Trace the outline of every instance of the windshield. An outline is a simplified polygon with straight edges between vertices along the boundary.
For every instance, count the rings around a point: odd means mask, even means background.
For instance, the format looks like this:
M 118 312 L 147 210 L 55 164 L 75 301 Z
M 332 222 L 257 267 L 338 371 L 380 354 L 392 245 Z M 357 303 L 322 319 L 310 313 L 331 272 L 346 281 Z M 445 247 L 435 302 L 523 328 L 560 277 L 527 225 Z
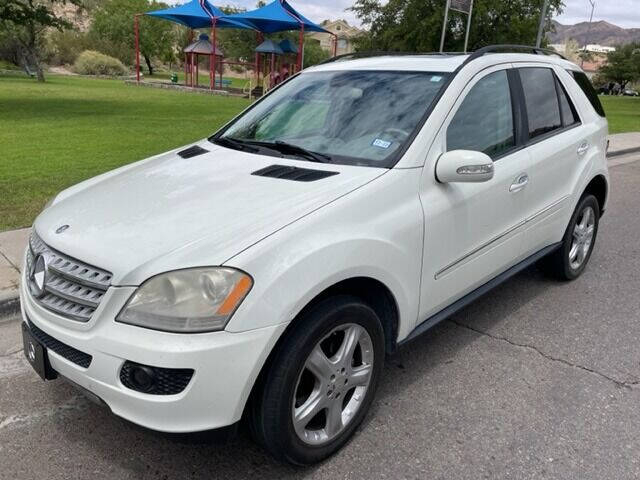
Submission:
M 396 154 L 410 138 L 432 101 L 443 84 L 447 74 L 427 72 L 385 71 L 331 71 L 304 73 L 290 80 L 233 122 L 222 134 L 212 137 L 212 141 L 230 147 L 279 156 L 290 155 L 294 157 L 314 161 L 384 167 L 390 167 L 397 161 Z

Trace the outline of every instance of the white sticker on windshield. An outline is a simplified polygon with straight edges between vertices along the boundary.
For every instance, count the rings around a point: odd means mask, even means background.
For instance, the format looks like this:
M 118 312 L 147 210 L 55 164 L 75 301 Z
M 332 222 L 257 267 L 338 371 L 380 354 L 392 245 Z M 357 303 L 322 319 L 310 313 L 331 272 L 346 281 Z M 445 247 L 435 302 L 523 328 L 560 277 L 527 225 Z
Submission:
M 383 140 L 378 138 L 376 138 L 372 143 L 372 145 L 377 147 L 387 149 L 392 143 L 393 142 Z
M 440 82 L 442 79 L 442 77 L 440 76 L 432 76 L 430 80 L 432 82 Z

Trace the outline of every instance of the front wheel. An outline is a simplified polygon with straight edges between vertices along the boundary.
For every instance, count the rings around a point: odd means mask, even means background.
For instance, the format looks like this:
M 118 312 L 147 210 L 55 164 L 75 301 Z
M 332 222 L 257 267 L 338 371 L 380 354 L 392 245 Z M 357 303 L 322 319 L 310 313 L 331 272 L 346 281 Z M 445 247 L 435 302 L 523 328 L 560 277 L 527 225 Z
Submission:
M 558 278 L 565 280 L 573 280 L 582 274 L 590 258 L 595 244 L 599 223 L 600 212 L 598 202 L 593 195 L 588 194 L 583 197 L 578 204 L 572 216 L 564 236 L 561 247 L 556 251 L 541 261 L 541 265 L 546 272 Z
M 251 420 L 254 435 L 275 457 L 300 465 L 307 465 L 323 460 L 345 444 L 363 419 L 373 399 L 384 362 L 384 335 L 380 320 L 372 309 L 355 297 L 341 295 L 324 300 L 307 311 L 279 346 L 272 362 L 264 377 L 261 389 L 253 400 Z

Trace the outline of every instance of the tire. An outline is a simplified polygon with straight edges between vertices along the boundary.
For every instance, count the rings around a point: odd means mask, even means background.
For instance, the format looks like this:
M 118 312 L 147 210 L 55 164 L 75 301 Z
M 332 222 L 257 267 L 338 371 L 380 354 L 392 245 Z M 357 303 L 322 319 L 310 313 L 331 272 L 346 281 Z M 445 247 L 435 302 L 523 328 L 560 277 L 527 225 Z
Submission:
M 540 263 L 541 268 L 549 275 L 559 279 L 568 281 L 573 280 L 580 276 L 586 268 L 595 244 L 599 223 L 600 213 L 598 201 L 592 194 L 586 194 L 580 200 L 572 216 L 563 238 L 560 248 L 548 256 L 542 259 Z M 585 215 L 589 215 L 588 211 L 592 216 L 591 220 L 585 219 Z M 588 233 L 579 233 L 579 230 L 583 230 Z M 587 224 L 587 230 L 582 226 Z
M 250 406 L 250 429 L 255 438 L 276 458 L 298 465 L 309 465 L 323 460 L 338 450 L 348 441 L 364 418 L 373 400 L 384 363 L 384 334 L 380 320 L 374 311 L 358 298 L 346 295 L 340 295 L 325 299 L 302 314 L 295 325 L 278 346 Z M 347 349 L 347 339 L 358 339 L 353 349 Z M 305 420 L 294 421 L 294 415 Z M 351 352 L 343 356 L 340 352 Z

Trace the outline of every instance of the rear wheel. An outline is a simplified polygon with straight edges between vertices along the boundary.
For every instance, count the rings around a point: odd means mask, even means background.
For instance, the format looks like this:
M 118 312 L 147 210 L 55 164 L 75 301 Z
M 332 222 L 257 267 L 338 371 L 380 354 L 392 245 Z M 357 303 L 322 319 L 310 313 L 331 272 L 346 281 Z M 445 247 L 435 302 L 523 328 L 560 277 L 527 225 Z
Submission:
M 251 421 L 253 434 L 275 457 L 297 464 L 304 465 L 320 461 L 333 453 L 346 443 L 364 417 L 373 399 L 384 360 L 384 337 L 380 320 L 372 309 L 353 296 L 336 296 L 323 301 L 308 311 L 280 345 L 265 377 L 260 391 L 253 400 Z
M 541 261 L 541 265 L 546 272 L 558 278 L 565 280 L 573 280 L 582 274 L 590 258 L 594 247 L 598 229 L 600 212 L 597 200 L 593 195 L 588 194 L 581 199 L 574 212 L 564 235 L 561 247 L 556 251 Z

